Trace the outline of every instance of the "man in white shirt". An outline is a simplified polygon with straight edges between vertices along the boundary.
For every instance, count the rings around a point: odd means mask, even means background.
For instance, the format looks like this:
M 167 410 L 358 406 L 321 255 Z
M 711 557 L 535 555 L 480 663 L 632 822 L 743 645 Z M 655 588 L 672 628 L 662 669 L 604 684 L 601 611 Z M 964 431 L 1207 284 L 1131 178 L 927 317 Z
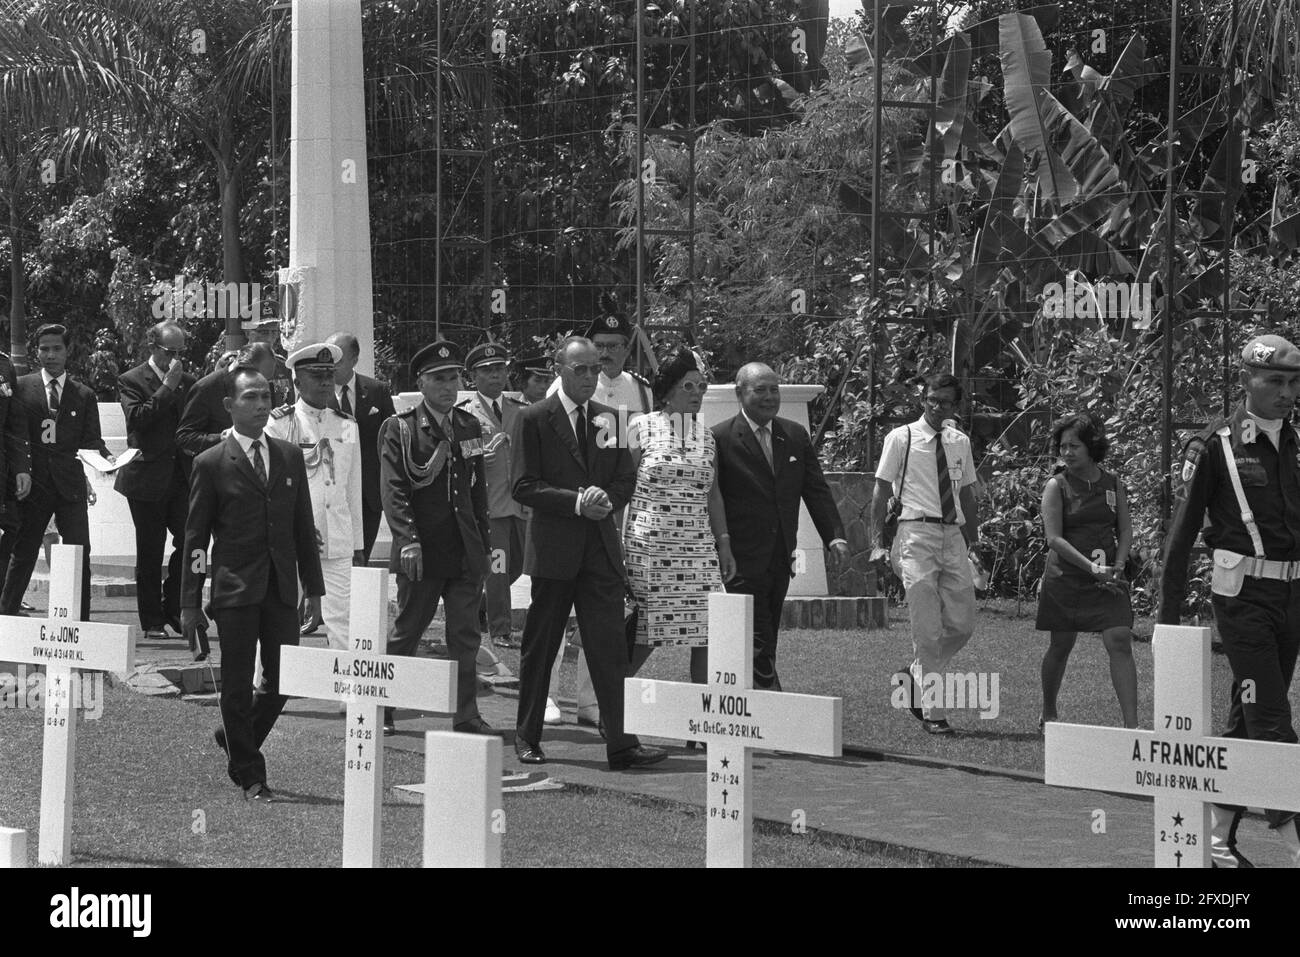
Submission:
M 882 560 L 887 553 L 879 544 L 886 506 L 898 481 L 902 508 L 890 557 L 906 591 L 915 658 L 899 679 L 911 684 L 912 713 L 932 735 L 953 733 L 941 704 L 944 672 L 953 656 L 969 641 L 974 629 L 975 595 L 968 549 L 978 535 L 978 519 L 972 490 L 976 479 L 969 438 L 947 419 L 954 417 L 964 393 L 959 382 L 948 373 L 927 377 L 923 394 L 924 413 L 919 421 L 893 429 L 886 438 L 876 472 L 876 484 L 871 511 L 872 561 Z
M 351 567 L 365 564 L 364 535 L 362 517 L 362 485 L 361 456 L 357 424 L 352 417 L 329 407 L 334 393 L 334 368 L 343 353 L 338 345 L 315 343 L 298 349 L 285 361 L 294 378 L 297 400 L 273 410 L 265 433 L 297 446 L 303 453 L 320 551 L 320 561 L 325 587 L 320 609 L 331 647 L 346 651 L 348 644 Z

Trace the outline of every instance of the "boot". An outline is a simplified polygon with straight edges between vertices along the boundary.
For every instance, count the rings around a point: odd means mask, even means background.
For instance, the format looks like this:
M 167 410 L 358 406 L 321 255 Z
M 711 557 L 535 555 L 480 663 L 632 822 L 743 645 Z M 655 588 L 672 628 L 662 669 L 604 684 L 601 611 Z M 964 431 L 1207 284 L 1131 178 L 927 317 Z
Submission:
M 1211 826 L 1210 847 L 1212 868 L 1254 868 L 1253 864 L 1237 849 L 1236 842 L 1237 827 L 1243 814 L 1242 810 L 1233 810 L 1211 805 Z

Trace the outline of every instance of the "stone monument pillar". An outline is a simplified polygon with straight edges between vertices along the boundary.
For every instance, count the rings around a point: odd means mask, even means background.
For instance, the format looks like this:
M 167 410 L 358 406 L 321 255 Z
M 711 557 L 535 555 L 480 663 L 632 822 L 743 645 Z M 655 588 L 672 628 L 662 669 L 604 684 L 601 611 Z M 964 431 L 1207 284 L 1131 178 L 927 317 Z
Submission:
M 289 266 L 280 271 L 282 309 L 288 303 L 294 315 L 284 315 L 282 335 L 285 348 L 320 340 L 337 331 L 354 332 L 362 349 L 357 371 L 368 374 L 373 371 L 373 307 L 363 83 L 361 0 L 292 0 L 292 42 Z

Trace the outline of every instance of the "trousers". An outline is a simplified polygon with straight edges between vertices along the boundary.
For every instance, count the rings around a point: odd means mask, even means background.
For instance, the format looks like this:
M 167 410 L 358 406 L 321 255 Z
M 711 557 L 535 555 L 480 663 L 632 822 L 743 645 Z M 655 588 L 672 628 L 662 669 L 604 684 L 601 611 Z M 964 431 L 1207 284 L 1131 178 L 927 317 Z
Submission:
M 1286 582 L 1247 577 L 1236 597 L 1212 595 L 1213 610 L 1222 645 L 1233 674 L 1231 706 L 1223 737 L 1297 743 L 1288 696 L 1300 648 L 1300 581 Z M 1271 827 L 1276 828 L 1296 817 L 1296 812 L 1266 809 L 1266 815 Z M 1253 695 L 1242 694 L 1246 680 L 1253 683 Z
M 976 607 L 969 553 L 960 526 L 906 521 L 900 522 L 891 554 L 892 565 L 903 583 L 908 607 L 914 655 L 913 674 L 920 672 L 919 683 L 929 674 L 943 674 L 950 661 L 968 642 L 973 633 Z M 935 706 L 922 709 L 928 720 L 943 720 L 944 708 Z
M 296 601 L 289 603 L 282 601 L 275 583 L 275 575 L 270 575 L 266 597 L 260 604 L 216 609 L 212 613 L 218 629 L 221 650 L 222 684 L 220 699 L 220 711 L 229 753 L 228 774 L 244 789 L 267 780 L 265 760 L 260 749 L 283 709 L 287 698 L 279 692 L 281 646 L 298 644 L 299 626 Z M 259 650 L 263 679 L 258 690 L 253 689 L 254 662 Z
M 390 655 L 415 656 L 420 639 L 433 619 L 440 600 L 444 603 L 447 649 L 456 664 L 457 696 L 453 727 L 478 717 L 476 659 L 481 640 L 477 617 L 481 583 L 477 578 L 427 578 L 412 582 L 405 574 L 397 572 L 398 611 L 388 649 Z M 390 708 L 385 711 L 387 721 L 392 721 L 394 709 Z
M 320 562 L 326 591 L 321 600 L 321 616 L 327 630 L 329 647 L 345 651 L 349 646 L 350 588 L 352 561 L 350 555 L 336 558 L 321 558 Z
M 490 519 L 490 541 L 492 554 L 489 573 L 485 581 L 484 594 L 488 631 L 491 636 L 509 636 L 512 630 L 511 586 L 522 574 L 526 524 L 523 519 L 512 516 Z
M 52 491 L 33 487 L 28 497 L 20 504 L 21 521 L 13 540 L 12 553 L 5 576 L 3 592 L 0 596 L 0 614 L 9 615 L 17 613 L 32 576 L 50 518 L 54 518 L 62 543 L 83 546 L 83 582 L 79 620 L 89 620 L 91 582 L 88 507 L 86 500 L 70 501 L 60 498 Z

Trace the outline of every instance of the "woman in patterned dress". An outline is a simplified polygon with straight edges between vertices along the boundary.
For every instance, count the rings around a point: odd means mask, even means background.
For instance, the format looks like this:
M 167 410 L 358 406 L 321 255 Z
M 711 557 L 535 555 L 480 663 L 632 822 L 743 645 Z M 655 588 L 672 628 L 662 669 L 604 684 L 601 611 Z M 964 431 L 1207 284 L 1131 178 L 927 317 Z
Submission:
M 1110 660 L 1110 671 L 1125 728 L 1137 727 L 1137 679 L 1130 635 L 1134 619 L 1124 569 L 1131 545 L 1132 533 L 1124 486 L 1115 475 L 1098 467 L 1109 446 L 1100 421 L 1089 413 L 1066 416 L 1054 425 L 1051 440 L 1065 467 L 1046 482 L 1041 507 L 1049 553 L 1040 591 L 1036 628 L 1050 633 L 1050 643 L 1041 665 L 1043 708 L 1040 723 L 1058 720 L 1057 695 L 1078 631 L 1099 633 Z
M 653 383 L 656 411 L 635 419 L 632 452 L 638 463 L 637 483 L 629 506 L 625 529 L 625 555 L 629 584 L 638 607 L 636 642 L 630 673 L 635 674 L 656 646 L 683 646 L 691 648 L 690 671 L 692 681 L 703 684 L 707 675 L 708 595 L 736 574 L 721 495 L 716 484 L 716 452 L 713 434 L 697 417 L 708 385 L 695 354 L 681 347 L 668 355 L 660 366 Z

